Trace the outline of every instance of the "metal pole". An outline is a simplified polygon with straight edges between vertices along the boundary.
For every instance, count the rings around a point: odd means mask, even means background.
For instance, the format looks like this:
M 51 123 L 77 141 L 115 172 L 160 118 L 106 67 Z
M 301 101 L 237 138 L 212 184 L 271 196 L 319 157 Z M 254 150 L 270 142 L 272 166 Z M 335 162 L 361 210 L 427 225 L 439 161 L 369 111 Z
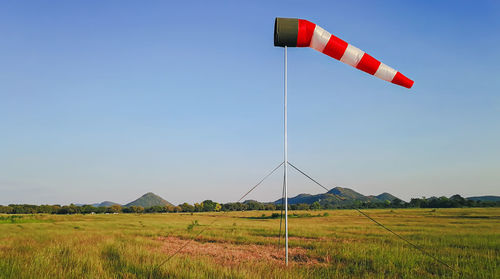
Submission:
M 285 197 L 285 249 L 286 256 L 285 258 L 286 264 L 288 267 L 288 205 L 287 172 L 288 161 L 287 156 L 287 45 L 284 48 L 284 175 Z

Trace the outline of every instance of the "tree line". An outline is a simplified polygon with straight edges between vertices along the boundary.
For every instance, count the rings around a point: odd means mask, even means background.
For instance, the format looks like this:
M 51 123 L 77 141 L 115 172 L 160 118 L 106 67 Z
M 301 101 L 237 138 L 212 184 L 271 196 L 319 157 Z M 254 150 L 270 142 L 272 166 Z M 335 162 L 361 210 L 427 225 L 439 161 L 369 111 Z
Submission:
M 33 214 L 37 213 L 58 214 L 97 214 L 130 213 L 165 213 L 188 212 L 206 212 L 229 211 L 264 210 L 274 211 L 282 209 L 282 205 L 270 203 L 262 203 L 255 201 L 249 201 L 242 203 L 218 203 L 211 200 L 206 200 L 202 202 L 192 205 L 188 203 L 183 203 L 176 206 L 171 205 L 161 206 L 153 206 L 145 208 L 141 206 L 131 206 L 125 207 L 117 204 L 107 207 L 97 207 L 90 205 L 44 205 L 16 204 L 11 204 L 7 206 L 0 205 L 0 213 L 9 214 Z M 397 199 L 392 201 L 378 202 L 366 202 L 358 200 L 341 204 L 321 203 L 317 201 L 311 204 L 301 203 L 288 205 L 289 210 L 309 210 L 332 209 L 376 208 L 446 208 L 469 207 L 496 207 L 500 206 L 500 201 L 478 201 L 466 199 L 459 195 L 455 195 L 450 197 L 414 198 L 407 202 Z

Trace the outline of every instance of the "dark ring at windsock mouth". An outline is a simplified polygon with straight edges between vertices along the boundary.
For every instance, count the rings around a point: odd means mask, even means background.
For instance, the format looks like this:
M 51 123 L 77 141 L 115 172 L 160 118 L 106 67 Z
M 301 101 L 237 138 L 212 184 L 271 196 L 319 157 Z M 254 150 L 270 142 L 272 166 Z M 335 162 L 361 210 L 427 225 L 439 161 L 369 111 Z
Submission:
M 285 47 L 283 46 L 292 47 L 297 47 L 297 41 L 299 25 L 299 20 L 295 18 L 275 18 L 274 35 L 274 46 Z

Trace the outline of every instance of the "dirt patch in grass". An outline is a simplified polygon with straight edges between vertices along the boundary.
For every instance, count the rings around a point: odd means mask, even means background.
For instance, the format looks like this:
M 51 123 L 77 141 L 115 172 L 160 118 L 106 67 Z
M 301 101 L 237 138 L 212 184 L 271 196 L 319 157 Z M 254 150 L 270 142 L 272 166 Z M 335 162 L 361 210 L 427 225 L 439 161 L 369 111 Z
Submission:
M 236 265 L 243 262 L 259 261 L 260 262 L 272 262 L 278 264 L 284 264 L 284 250 L 272 245 L 238 244 L 223 242 L 210 242 L 194 240 L 184 239 L 177 237 L 170 236 L 157 238 L 163 243 L 161 248 L 162 252 L 171 255 L 176 252 L 179 248 L 190 242 L 187 246 L 182 249 L 179 254 L 183 255 L 209 257 L 218 264 L 231 265 Z M 324 259 L 315 258 L 308 255 L 306 249 L 297 247 L 289 248 L 289 264 L 314 265 L 324 263 Z

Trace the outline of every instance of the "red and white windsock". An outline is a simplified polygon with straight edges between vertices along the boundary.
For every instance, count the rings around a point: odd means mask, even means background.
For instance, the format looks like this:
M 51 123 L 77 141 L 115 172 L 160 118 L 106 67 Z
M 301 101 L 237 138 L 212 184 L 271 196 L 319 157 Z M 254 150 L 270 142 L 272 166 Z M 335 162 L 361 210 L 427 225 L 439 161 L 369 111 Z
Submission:
M 306 20 L 290 18 L 276 18 L 275 22 L 274 37 L 274 45 L 284 47 L 310 47 L 340 61 L 379 78 L 407 88 L 412 88 L 414 82 L 399 72 L 379 61 L 363 51 L 354 46 L 331 34 L 319 26 Z

